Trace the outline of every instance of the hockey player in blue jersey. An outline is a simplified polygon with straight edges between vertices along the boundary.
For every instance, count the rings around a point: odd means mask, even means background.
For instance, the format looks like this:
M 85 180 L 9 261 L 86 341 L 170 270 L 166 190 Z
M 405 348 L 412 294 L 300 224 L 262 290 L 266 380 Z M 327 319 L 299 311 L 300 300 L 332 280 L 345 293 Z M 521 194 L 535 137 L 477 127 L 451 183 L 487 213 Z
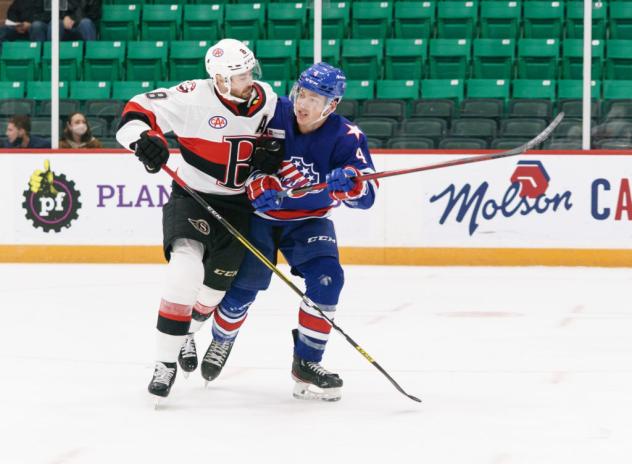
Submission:
M 373 205 L 378 183 L 358 181 L 355 176 L 374 171 L 365 136 L 358 127 L 334 112 L 345 91 L 346 81 L 342 71 L 326 63 L 317 63 L 303 72 L 288 97 L 279 98 L 274 116 L 268 127 L 268 136 L 283 142 L 282 160 L 274 149 L 265 150 L 266 144 L 252 156 L 261 168 L 251 174 L 246 184 L 248 195 L 256 211 L 252 218 L 249 238 L 256 247 L 272 261 L 276 261 L 277 250 L 281 251 L 292 268 L 292 273 L 305 279 L 306 295 L 333 319 L 344 281 L 333 222 L 327 218 L 332 208 L 344 203 L 348 207 L 366 209 Z M 235 280 L 213 315 L 213 340 L 202 361 L 202 375 L 208 381 L 215 379 L 225 364 L 238 332 L 258 291 L 268 288 L 272 272 L 248 252 Z M 298 329 L 294 329 L 294 356 L 291 375 L 296 381 L 294 397 L 334 401 L 340 399 L 343 381 L 339 376 L 326 370 L 320 365 L 331 328 L 328 322 L 313 309 L 301 302 Z M 328 189 L 308 193 L 296 198 L 285 197 L 279 201 L 278 191 L 324 181 Z M 267 144 L 276 148 L 280 144 Z

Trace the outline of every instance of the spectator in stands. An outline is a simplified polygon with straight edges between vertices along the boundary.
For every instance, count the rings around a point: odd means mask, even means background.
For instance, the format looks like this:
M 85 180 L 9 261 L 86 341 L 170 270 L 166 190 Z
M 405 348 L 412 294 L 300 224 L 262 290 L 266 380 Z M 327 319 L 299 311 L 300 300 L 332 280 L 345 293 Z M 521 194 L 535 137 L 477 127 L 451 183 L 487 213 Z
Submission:
M 66 124 L 61 138 L 59 144 L 59 148 L 69 148 L 73 149 L 84 148 L 102 148 L 101 142 L 93 136 L 85 116 L 82 113 L 78 112 L 70 115 Z
M 49 14 L 43 11 L 43 0 L 14 0 L 9 7 L 7 11 L 7 17 L 3 26 L 0 26 L 0 48 L 4 41 L 26 40 L 35 41 L 45 41 L 47 36 L 47 25 Z
M 6 133 L 7 140 L 5 142 L 3 148 L 51 148 L 51 144 L 50 140 L 40 137 L 30 135 L 31 125 L 29 116 L 23 115 L 16 115 L 11 118 L 7 124 Z
M 96 24 L 101 17 L 102 9 L 102 0 L 68 0 L 68 9 L 60 12 L 60 41 L 77 40 L 81 40 L 85 41 L 96 40 Z M 52 29 L 49 23 L 47 39 L 51 41 L 52 33 Z

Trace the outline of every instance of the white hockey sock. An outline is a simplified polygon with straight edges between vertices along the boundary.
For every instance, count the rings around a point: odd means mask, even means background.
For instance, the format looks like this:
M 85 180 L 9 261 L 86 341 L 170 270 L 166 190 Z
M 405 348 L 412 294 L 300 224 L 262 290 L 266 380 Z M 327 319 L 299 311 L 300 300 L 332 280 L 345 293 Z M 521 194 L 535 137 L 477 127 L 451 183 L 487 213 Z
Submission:
M 181 347 L 184 342 L 185 336 L 183 335 L 172 335 L 160 332 L 157 331 L 156 342 L 156 354 L 155 361 L 169 362 L 171 363 L 177 361 L 178 355 Z

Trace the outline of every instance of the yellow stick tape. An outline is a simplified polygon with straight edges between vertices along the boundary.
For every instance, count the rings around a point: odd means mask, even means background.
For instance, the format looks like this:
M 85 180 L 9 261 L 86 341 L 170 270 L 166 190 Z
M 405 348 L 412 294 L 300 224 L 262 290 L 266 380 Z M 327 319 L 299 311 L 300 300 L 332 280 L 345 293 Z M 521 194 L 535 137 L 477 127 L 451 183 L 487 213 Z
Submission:
M 491 266 L 523 266 L 527 265 L 560 266 L 632 267 L 632 250 L 514 248 L 379 248 L 341 247 L 340 251 L 342 264 L 394 265 L 456 266 L 482 265 Z M 165 263 L 161 246 L 58 246 L 36 245 L 0 245 L 0 262 L 7 263 L 135 263 L 142 264 Z

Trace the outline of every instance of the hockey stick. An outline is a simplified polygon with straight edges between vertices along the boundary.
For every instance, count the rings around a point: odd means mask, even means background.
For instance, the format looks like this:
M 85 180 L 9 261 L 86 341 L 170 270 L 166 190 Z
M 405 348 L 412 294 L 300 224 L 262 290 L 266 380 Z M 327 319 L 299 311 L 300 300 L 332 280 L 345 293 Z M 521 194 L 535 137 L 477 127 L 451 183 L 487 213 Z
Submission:
M 386 171 L 361 175 L 354 178 L 363 181 L 364 181 L 430 170 L 503 158 L 519 155 L 531 149 L 546 140 L 557 127 L 564 117 L 564 113 L 560 112 L 543 131 L 534 138 L 522 145 L 512 149 L 502 152 L 457 159 L 414 168 Z M 278 192 L 278 198 L 288 197 L 313 191 L 325 189 L 327 185 L 326 181 L 318 184 L 309 185 L 292 189 L 283 190 Z
M 252 244 L 231 224 L 225 219 L 202 198 L 197 192 L 192 189 L 170 168 L 166 164 L 161 168 L 179 185 L 190 195 L 239 241 L 246 249 L 252 253 L 268 268 L 275 274 L 297 294 L 301 298 L 303 302 L 316 311 L 338 332 L 361 354 L 388 379 L 399 392 L 411 399 L 417 402 L 422 402 L 419 398 L 409 394 L 362 348 L 349 336 L 313 302 L 287 277 L 260 251 Z

